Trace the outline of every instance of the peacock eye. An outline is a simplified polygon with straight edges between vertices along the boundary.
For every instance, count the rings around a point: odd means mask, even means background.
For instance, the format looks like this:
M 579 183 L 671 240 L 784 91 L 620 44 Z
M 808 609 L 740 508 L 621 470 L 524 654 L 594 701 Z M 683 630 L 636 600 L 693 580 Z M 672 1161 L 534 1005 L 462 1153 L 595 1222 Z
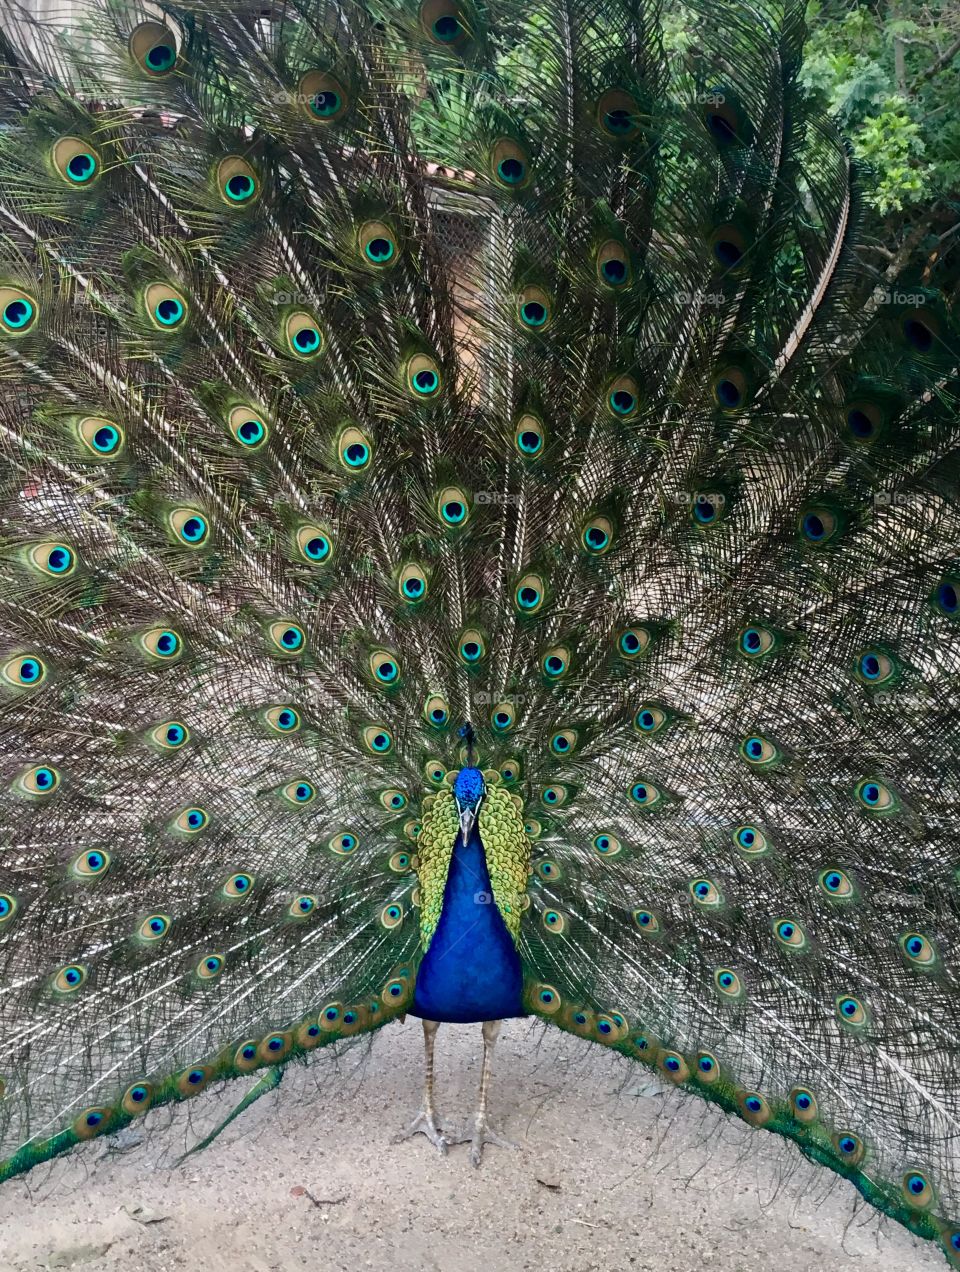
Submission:
M 140 924 L 137 933 L 140 939 L 149 942 L 159 941 L 165 937 L 169 931 L 171 924 L 169 916 L 157 913 L 146 916 Z
M 570 667 L 570 650 L 565 646 L 558 646 L 546 650 L 540 657 L 540 668 L 544 676 L 550 681 L 557 681 L 566 675 Z
M 503 188 L 509 190 L 519 190 L 528 184 L 530 175 L 530 162 L 528 153 L 519 143 L 509 138 L 500 138 L 493 143 L 490 155 L 490 169 L 493 179 Z
M 223 955 L 217 954 L 207 954 L 196 964 L 195 971 L 198 978 L 204 981 L 211 981 L 217 979 L 224 971 L 225 961 Z
M 393 653 L 383 650 L 376 650 L 370 655 L 369 662 L 370 671 L 377 683 L 383 686 L 389 687 L 399 684 L 401 676 L 401 670 L 399 661 Z
M 400 904 L 395 902 L 384 907 L 380 917 L 382 925 L 389 930 L 395 928 L 401 924 L 404 916 L 404 912 L 403 908 Z
M 667 721 L 666 713 L 660 708 L 652 704 L 641 706 L 634 716 L 634 725 L 638 732 L 644 735 L 651 736 L 661 731 Z
M 131 33 L 129 39 L 129 51 L 140 68 L 150 76 L 158 78 L 165 76 L 174 70 L 177 60 L 176 40 L 170 28 L 158 22 L 147 22 L 139 24 Z
M 551 302 L 549 296 L 543 288 L 531 285 L 522 289 L 517 298 L 517 313 L 521 325 L 529 331 L 544 331 L 549 324 L 552 316 Z
M 439 366 L 435 360 L 426 354 L 419 354 L 409 359 L 406 368 L 406 382 L 408 390 L 415 399 L 427 400 L 437 397 L 442 388 L 442 378 Z
M 835 1000 L 835 1009 L 838 1019 L 847 1026 L 860 1027 L 868 1023 L 868 1014 L 862 1002 L 851 995 L 840 995 Z
M 359 837 L 348 831 L 340 831 L 328 841 L 328 848 L 338 855 L 347 856 L 355 852 L 359 845 Z
M 444 728 L 449 722 L 449 705 L 445 699 L 438 695 L 432 695 L 425 702 L 423 712 L 424 719 L 431 727 L 439 729 Z
M 437 786 L 442 785 L 447 775 L 447 769 L 439 760 L 433 759 L 428 759 L 424 766 L 424 773 L 428 781 L 432 784 Z
M 772 650 L 775 643 L 775 635 L 770 629 L 760 626 L 750 626 L 741 630 L 737 638 L 737 647 L 740 654 L 749 659 L 759 659 Z
M 261 187 L 260 182 L 254 169 L 243 157 L 234 155 L 223 158 L 217 168 L 215 181 L 217 190 L 221 198 L 228 206 L 235 207 L 249 206 L 257 201 Z
M 632 801 L 645 810 L 652 810 L 663 802 L 663 795 L 657 786 L 644 779 L 637 781 L 630 787 L 629 794 Z
M 295 897 L 288 907 L 287 913 L 291 918 L 300 919 L 306 918 L 315 910 L 317 903 L 317 898 L 309 893 Z
M 298 625 L 285 620 L 276 620 L 268 625 L 267 635 L 272 651 L 279 654 L 289 656 L 297 656 L 303 652 L 306 641 L 305 631 Z
M 855 675 L 860 682 L 871 687 L 882 687 L 895 679 L 898 669 L 897 665 L 894 659 L 883 651 L 876 649 L 868 649 L 857 656 L 855 663 Z
M 79 989 L 87 980 L 88 974 L 86 967 L 81 964 L 69 964 L 58 970 L 54 975 L 51 982 L 51 986 L 56 993 L 63 995 L 72 993 Z
M 818 1108 L 816 1099 L 812 1093 L 805 1088 L 794 1088 L 790 1094 L 790 1100 L 794 1117 L 801 1122 L 806 1123 L 815 1121 L 818 1116 Z
M 619 839 L 611 833 L 607 832 L 602 832 L 594 837 L 592 841 L 592 846 L 599 856 L 606 858 L 615 856 L 621 851 L 622 847 Z
M 699 527 L 708 527 L 714 525 L 722 519 L 726 509 L 726 499 L 722 493 L 715 491 L 696 491 L 693 496 L 691 504 L 691 516 L 695 525 Z
M 852 1132 L 844 1131 L 832 1136 L 834 1146 L 841 1158 L 849 1164 L 856 1164 L 862 1159 L 865 1150 L 862 1140 Z
M 723 898 L 721 893 L 714 883 L 708 879 L 700 878 L 689 882 L 688 889 L 691 897 L 695 903 L 703 907 L 718 907 L 722 904 Z
M 368 468 L 371 462 L 373 453 L 371 444 L 365 435 L 358 429 L 353 426 L 344 430 L 341 434 L 338 441 L 338 455 L 340 463 L 348 470 L 354 472 L 361 472 Z
M 53 541 L 48 541 L 31 546 L 27 552 L 27 560 L 32 567 L 42 574 L 54 578 L 67 577 L 75 571 L 77 563 L 77 557 L 74 551 L 65 544 Z
M 836 535 L 839 529 L 839 522 L 835 513 L 826 507 L 815 506 L 801 513 L 799 527 L 802 538 L 807 544 L 817 547 L 823 546 L 832 540 Z
M 644 627 L 631 627 L 618 634 L 617 641 L 617 653 L 624 659 L 629 661 L 637 658 L 648 648 L 650 641 L 650 632 Z
M 25 292 L 13 287 L 0 287 L 0 333 L 16 336 L 23 335 L 32 328 L 38 318 L 38 309 L 36 300 Z
M 59 138 L 51 150 L 51 160 L 56 171 L 69 186 L 76 188 L 90 187 L 100 175 L 101 163 L 98 152 L 81 138 L 71 136 Z
M 173 821 L 172 828 L 177 832 L 188 835 L 194 835 L 206 829 L 210 822 L 209 814 L 205 809 L 198 807 L 192 807 L 183 810 Z
M 486 645 L 482 633 L 475 629 L 468 629 L 462 633 L 458 646 L 458 656 L 462 662 L 469 666 L 473 666 L 482 660 L 486 652 Z
M 268 439 L 268 429 L 260 413 L 253 407 L 243 405 L 234 407 L 228 414 L 227 423 L 231 437 L 245 450 L 253 451 L 261 448 Z
M 746 238 L 737 226 L 730 223 L 724 223 L 713 230 L 708 239 L 708 243 L 712 256 L 715 270 L 719 273 L 737 274 L 743 266 L 748 246 Z
M 271 730 L 283 734 L 297 733 L 301 725 L 301 718 L 299 712 L 293 707 L 289 705 L 278 705 L 267 709 L 263 714 L 264 721 Z
M 927 1176 L 918 1170 L 910 1170 L 902 1176 L 901 1190 L 904 1197 L 910 1206 L 919 1209 L 927 1209 L 932 1205 L 935 1199 L 935 1191 Z
M 116 422 L 100 417 L 84 417 L 76 422 L 75 426 L 78 439 L 85 449 L 97 459 L 115 459 L 122 451 L 125 444 L 125 436 L 122 428 Z
M 104 849 L 90 849 L 82 852 L 74 859 L 71 865 L 71 870 L 73 877 L 81 882 L 104 876 L 109 869 L 111 862 L 110 854 Z
M 800 950 L 806 947 L 807 941 L 805 932 L 801 924 L 796 919 L 775 919 L 773 923 L 773 931 L 778 942 L 783 946 L 791 950 Z
M 393 735 L 387 728 L 381 725 L 368 725 L 363 730 L 361 736 L 362 743 L 371 754 L 382 755 L 388 753 L 393 747 Z
M 307 311 L 295 311 L 287 316 L 283 328 L 283 337 L 288 350 L 296 359 L 309 360 L 321 354 L 324 348 L 324 338 L 319 326 L 312 316 Z
M 619 88 L 610 88 L 601 95 L 596 105 L 596 118 L 601 129 L 606 136 L 620 142 L 632 140 L 637 137 L 641 130 L 641 113 L 636 98 L 631 94 Z
M 694 1075 L 701 1083 L 711 1084 L 718 1080 L 721 1072 L 719 1063 L 713 1054 L 705 1051 L 701 1051 L 697 1053 Z
M 389 868 L 396 873 L 407 873 L 414 867 L 409 853 L 401 851 L 392 854 L 389 860 Z
M 399 590 L 401 598 L 411 606 L 420 603 L 427 595 L 429 586 L 427 576 L 424 570 L 419 564 L 412 562 L 405 565 L 402 569 L 399 576 Z
M 190 741 L 190 733 L 188 727 L 180 722 L 171 720 L 155 725 L 148 734 L 148 740 L 165 751 L 174 751 L 180 749 Z
M 226 899 L 239 899 L 245 897 L 252 891 L 255 881 L 252 875 L 245 873 L 238 873 L 229 877 L 223 885 L 222 894 Z
M 713 978 L 715 986 L 722 996 L 729 998 L 740 998 L 743 993 L 743 986 L 738 974 L 731 969 L 722 967 L 715 970 Z
M 13 783 L 13 792 L 35 800 L 47 799 L 59 790 L 62 780 L 60 771 L 51 765 L 43 764 L 28 769 L 19 775 Z
M 733 842 L 737 849 L 746 856 L 758 856 L 768 851 L 770 845 L 768 839 L 760 829 L 751 825 L 745 825 L 737 828 L 733 833 Z
M 391 227 L 382 221 L 370 221 L 361 225 L 358 231 L 357 241 L 361 258 L 367 265 L 376 269 L 381 269 L 395 263 L 398 253 L 398 244 L 396 236 Z
M 281 789 L 281 796 L 288 803 L 296 807 L 303 807 L 313 802 L 317 793 L 315 787 L 308 781 L 302 778 L 285 784 Z
M 18 908 L 18 903 L 16 898 L 12 894 L 6 893 L 0 893 L 0 927 L 12 920 L 17 912 Z
M 502 702 L 495 705 L 491 712 L 490 718 L 493 729 L 500 734 L 508 732 L 514 725 L 516 721 L 516 710 L 513 704 L 509 702 Z
M 536 574 L 527 574 L 520 579 L 514 590 L 514 600 L 516 608 L 523 614 L 536 614 L 542 607 L 545 599 L 545 586 L 542 577 Z
M 777 746 L 770 739 L 757 735 L 750 735 L 742 741 L 739 748 L 741 756 L 751 765 L 759 768 L 772 766 L 782 758 L 782 754 Z
M 608 409 L 614 418 L 620 420 L 627 420 L 632 418 L 637 412 L 639 408 L 639 390 L 635 381 L 630 376 L 620 376 L 610 386 L 607 393 L 606 401 Z
M 558 756 L 566 756 L 571 754 L 575 751 L 578 741 L 578 733 L 573 730 L 562 730 L 553 734 L 549 744 L 551 752 Z
M 28 654 L 10 658 L 0 666 L 0 676 L 7 685 L 16 689 L 35 689 L 44 684 L 48 675 L 48 666 L 39 656 Z
M 517 450 L 522 457 L 530 459 L 537 457 L 542 452 L 545 442 L 544 426 L 538 418 L 530 414 L 524 414 L 517 421 L 515 426 L 514 441 Z
M 878 812 L 886 812 L 895 811 L 898 805 L 894 792 L 882 782 L 872 779 L 865 779 L 860 782 L 855 789 L 855 795 L 862 806 L 869 811 Z
M 950 577 L 945 577 L 938 585 L 933 595 L 932 600 L 939 612 L 949 618 L 957 618 L 960 614 L 960 580 Z
M 161 332 L 170 333 L 185 325 L 188 312 L 186 300 L 180 292 L 167 284 L 157 282 L 147 285 L 143 295 L 143 303 L 150 322 Z
M 770 1119 L 771 1111 L 768 1101 L 759 1092 L 746 1092 L 739 1097 L 740 1110 L 746 1121 L 755 1126 L 762 1126 Z
M 168 516 L 168 524 L 175 540 L 187 547 L 194 548 L 203 546 L 209 538 L 210 528 L 207 518 L 199 510 L 189 507 L 182 507 L 171 510 Z
M 454 46 L 464 41 L 469 33 L 463 14 L 454 0 L 424 0 L 420 7 L 420 23 L 427 35 L 439 45 Z
M 632 912 L 633 919 L 638 928 L 647 935 L 653 935 L 658 933 L 660 929 L 659 921 L 653 912 L 645 908 L 641 907 Z
M 834 868 L 821 871 L 818 877 L 818 884 L 822 891 L 830 898 L 844 900 L 854 896 L 854 887 L 850 878 L 844 871 Z
M 328 124 L 336 121 L 343 117 L 349 107 L 349 100 L 346 90 L 339 80 L 325 72 L 314 70 L 303 75 L 298 84 L 297 99 L 306 118 L 315 123 Z
M 437 511 L 441 521 L 445 525 L 452 528 L 459 528 L 467 522 L 470 512 L 469 502 L 466 492 L 457 487 L 446 487 L 440 493 L 437 499 Z
M 737 410 L 743 406 L 748 396 L 748 385 L 747 378 L 739 367 L 732 366 L 724 368 L 718 371 L 713 380 L 713 392 L 714 400 L 719 408 L 723 411 L 731 412 Z
M 379 800 L 382 806 L 390 812 L 400 812 L 404 810 L 408 803 L 408 798 L 404 792 L 395 788 L 390 788 L 380 793 Z
M 309 564 L 317 566 L 328 563 L 332 554 L 332 541 L 326 530 L 314 524 L 303 524 L 297 529 L 295 539 L 296 550 L 301 558 Z
M 581 533 L 581 544 L 590 555 L 601 555 L 607 552 L 612 545 L 614 532 L 612 522 L 606 516 L 597 516 L 588 521 L 583 527 Z
M 628 286 L 632 279 L 632 274 L 629 255 L 624 246 L 615 240 L 607 240 L 600 247 L 597 253 L 597 270 L 599 279 L 602 285 L 618 291 Z
M 910 932 L 898 938 L 900 947 L 907 959 L 916 966 L 927 969 L 933 967 L 937 961 L 937 955 L 934 947 L 927 937 L 915 932 Z

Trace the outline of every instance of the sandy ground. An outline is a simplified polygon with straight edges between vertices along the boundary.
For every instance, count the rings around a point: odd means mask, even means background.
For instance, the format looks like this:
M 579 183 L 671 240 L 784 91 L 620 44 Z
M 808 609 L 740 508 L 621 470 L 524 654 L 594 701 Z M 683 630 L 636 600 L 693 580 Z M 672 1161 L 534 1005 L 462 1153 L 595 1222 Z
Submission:
M 420 1023 L 410 1019 L 343 1055 L 319 1054 L 309 1066 L 291 1068 L 280 1086 L 231 1124 L 209 1149 L 175 1166 L 175 1159 L 234 1105 L 238 1084 L 175 1111 L 157 1110 L 138 1144 L 120 1151 L 98 1142 L 0 1189 L 0 1267 L 5 1272 L 76 1267 L 86 1272 L 288 1272 L 305 1267 L 328 1269 L 572 1270 L 654 1269 L 658 1272 L 788 1272 L 944 1272 L 944 1256 L 864 1205 L 852 1188 L 805 1162 L 793 1147 L 663 1087 L 635 1064 L 522 1020 L 504 1025 L 491 1094 L 501 1128 L 520 1145 L 516 1151 L 490 1148 L 479 1172 L 470 1167 L 465 1144 L 440 1157 L 422 1136 L 402 1145 L 391 1141 L 418 1106 L 421 1075 Z M 438 1105 L 450 1125 L 462 1120 L 474 1101 L 481 1051 L 480 1026 L 443 1027 L 438 1040 Z

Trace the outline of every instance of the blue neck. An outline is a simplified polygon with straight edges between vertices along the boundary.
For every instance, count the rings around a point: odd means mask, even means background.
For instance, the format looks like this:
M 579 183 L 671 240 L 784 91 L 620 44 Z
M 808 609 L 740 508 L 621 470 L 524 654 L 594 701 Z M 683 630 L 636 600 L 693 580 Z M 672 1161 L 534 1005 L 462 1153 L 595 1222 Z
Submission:
M 418 970 L 412 1014 L 430 1020 L 456 1023 L 480 1022 L 523 1015 L 521 963 L 514 942 L 493 899 L 490 878 L 477 825 L 473 826 L 466 844 L 458 833 L 452 856 L 439 922 Z

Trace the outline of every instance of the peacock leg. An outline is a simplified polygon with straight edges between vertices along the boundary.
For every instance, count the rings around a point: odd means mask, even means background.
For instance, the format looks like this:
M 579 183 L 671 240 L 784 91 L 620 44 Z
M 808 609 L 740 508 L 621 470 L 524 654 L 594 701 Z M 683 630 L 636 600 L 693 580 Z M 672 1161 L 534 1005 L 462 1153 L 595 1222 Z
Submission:
M 492 1144 L 499 1147 L 514 1148 L 519 1146 L 501 1135 L 487 1123 L 487 1107 L 489 1087 L 492 1070 L 493 1053 L 502 1022 L 498 1020 L 484 1022 L 482 1027 L 484 1051 L 478 1105 L 474 1118 L 472 1132 L 466 1129 L 454 1142 L 460 1143 L 471 1141 L 470 1161 L 477 1168 L 481 1162 L 485 1145 Z
M 423 1133 L 438 1150 L 445 1155 L 449 1141 L 437 1126 L 433 1100 L 434 1070 L 434 1050 L 436 1035 L 440 1026 L 438 1021 L 422 1020 L 424 1034 L 425 1052 L 425 1074 L 423 1106 L 406 1131 L 396 1137 L 395 1142 L 403 1142 L 418 1133 Z

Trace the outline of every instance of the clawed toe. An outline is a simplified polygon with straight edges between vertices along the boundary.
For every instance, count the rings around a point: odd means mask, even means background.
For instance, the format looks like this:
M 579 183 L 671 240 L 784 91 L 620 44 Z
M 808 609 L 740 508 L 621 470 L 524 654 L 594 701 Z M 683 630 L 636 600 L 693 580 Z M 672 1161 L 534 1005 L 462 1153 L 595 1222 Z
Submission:
M 474 1167 L 479 1167 L 482 1161 L 484 1146 L 491 1145 L 502 1148 L 518 1149 L 519 1145 L 503 1136 L 486 1122 L 481 1122 L 472 1129 L 467 1128 L 461 1133 L 451 1138 L 450 1142 L 456 1144 L 469 1142 L 472 1146 L 469 1156 L 471 1163 Z
M 394 1139 L 394 1143 L 400 1143 L 408 1140 L 419 1133 L 423 1133 L 438 1150 L 441 1155 L 445 1155 L 448 1146 L 452 1141 L 437 1127 L 433 1113 L 421 1110 L 413 1120 L 407 1130 L 398 1134 Z

